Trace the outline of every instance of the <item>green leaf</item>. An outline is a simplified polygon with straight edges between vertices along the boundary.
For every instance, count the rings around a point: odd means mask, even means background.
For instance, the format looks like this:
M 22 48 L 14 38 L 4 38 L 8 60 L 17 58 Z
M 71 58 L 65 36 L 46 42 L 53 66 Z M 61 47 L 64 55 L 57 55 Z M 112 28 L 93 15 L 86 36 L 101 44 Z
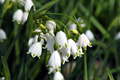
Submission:
M 51 7 L 57 2 L 60 0 L 54 0 L 52 1 L 51 1 L 42 6 L 41 8 L 34 12 L 34 17 L 37 18 L 43 14 Z
M 1 56 L 3 67 L 4 68 L 5 80 L 11 80 L 10 75 L 9 69 L 5 60 L 3 56 Z
M 27 23 L 26 32 L 26 36 L 28 36 L 27 40 L 28 39 L 30 38 L 31 31 L 33 26 L 33 13 L 34 7 L 32 5 L 32 7 L 29 14 Z
M 4 5 L 3 3 L 2 10 L 1 17 L 2 19 L 4 15 L 7 10 L 9 4 L 9 0 L 5 0 Z
M 108 67 L 107 70 L 110 80 L 114 80 L 114 79 L 110 70 L 109 69 Z

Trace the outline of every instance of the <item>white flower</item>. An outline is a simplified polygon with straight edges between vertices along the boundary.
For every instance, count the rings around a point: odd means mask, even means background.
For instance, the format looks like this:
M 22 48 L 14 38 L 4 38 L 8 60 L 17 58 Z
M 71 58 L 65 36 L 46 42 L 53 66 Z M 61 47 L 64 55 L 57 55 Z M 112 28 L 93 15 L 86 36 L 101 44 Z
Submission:
M 85 34 L 89 40 L 94 40 L 94 35 L 90 30 L 86 30 Z
M 6 34 L 4 30 L 2 29 L 0 29 L 0 40 L 2 43 L 3 39 L 6 39 Z
M 87 46 L 92 47 L 92 46 L 89 40 L 84 33 L 79 36 L 78 44 L 78 48 L 83 47 L 84 47 L 85 51 L 87 48 Z
M 53 77 L 53 80 L 64 80 L 64 78 L 62 74 L 58 71 L 57 73 L 56 71 Z
M 67 47 L 67 37 L 65 33 L 61 31 L 60 31 L 58 32 L 57 32 L 56 37 L 56 41 L 58 44 L 60 50 L 62 47 L 68 48 Z
M 0 0 L 0 3 L 3 4 L 5 0 Z
M 41 42 L 37 42 L 33 44 L 29 49 L 27 53 L 29 54 L 30 52 L 33 58 L 37 56 L 39 58 L 39 60 L 42 52 L 42 46 Z
M 60 68 L 61 66 L 61 59 L 59 54 L 58 51 L 54 51 L 51 55 L 48 62 L 49 69 L 49 73 L 48 71 L 49 75 L 51 72 L 55 72 L 61 70 Z
M 18 10 L 14 12 L 13 17 L 13 22 L 14 20 L 17 21 L 17 22 L 19 25 L 22 20 L 23 15 L 23 11 L 20 9 L 18 9 Z
M 22 23 L 23 23 L 27 20 L 29 12 L 28 14 L 28 12 L 24 12 L 23 15 L 22 19 Z
M 64 63 L 70 61 L 68 60 L 69 56 L 68 58 L 69 54 L 68 56 L 67 53 L 68 49 L 63 47 L 64 48 L 59 49 L 60 56 L 62 61 L 62 64 L 66 64 Z
M 0 77 L 0 80 L 5 80 L 5 77 Z
M 49 30 L 53 30 L 57 27 L 56 26 L 55 22 L 50 20 L 51 21 L 46 21 L 46 26 Z
M 53 38 L 50 34 L 52 34 L 54 36 L 53 30 L 48 31 L 50 32 L 45 34 L 44 36 L 46 37 L 47 40 L 46 41 L 48 42 L 50 39 Z M 50 34 L 49 33 L 50 33 Z
M 47 43 L 44 49 L 48 48 L 47 49 L 48 53 L 50 53 L 54 51 L 54 45 L 55 43 L 53 38 L 51 38 Z
M 68 50 L 67 57 L 71 56 L 69 55 L 72 54 L 74 59 L 78 56 L 79 56 L 78 51 L 78 47 L 75 42 L 71 39 L 68 39 L 68 44 L 67 42 L 68 48 Z
M 72 23 L 68 25 L 69 30 L 73 29 L 77 29 L 77 25 L 74 23 Z
M 120 39 L 120 33 L 119 31 L 115 37 L 116 40 Z
M 31 11 L 30 10 L 33 5 L 34 7 L 34 11 L 35 9 L 35 7 L 32 1 L 33 0 L 26 0 L 25 5 L 25 12 Z

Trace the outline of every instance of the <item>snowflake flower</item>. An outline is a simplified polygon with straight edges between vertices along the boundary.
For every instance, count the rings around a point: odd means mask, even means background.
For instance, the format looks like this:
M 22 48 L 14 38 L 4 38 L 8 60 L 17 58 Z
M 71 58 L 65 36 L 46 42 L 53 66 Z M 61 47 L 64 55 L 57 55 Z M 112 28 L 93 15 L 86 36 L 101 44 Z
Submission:
M 28 14 L 28 12 L 24 12 L 23 14 L 22 23 L 23 23 L 27 20 L 29 12 Z
M 2 43 L 3 39 L 6 39 L 6 34 L 4 30 L 2 29 L 0 29 L 0 40 Z
M 92 46 L 89 40 L 84 33 L 79 36 L 78 44 L 78 48 L 83 47 L 86 51 L 87 47 L 87 46 L 92 47 Z
M 27 54 L 31 53 L 31 55 L 33 58 L 37 56 L 39 58 L 39 60 L 42 52 L 42 46 L 41 42 L 37 42 L 33 44 L 29 49 L 27 53 L 29 53 Z
M 30 10 L 33 5 L 34 7 L 34 11 L 35 9 L 35 7 L 32 1 L 33 0 L 26 0 L 25 5 L 25 12 L 31 11 Z
M 59 47 L 60 50 L 62 47 L 68 48 L 67 47 L 67 37 L 65 33 L 61 31 L 59 31 L 58 33 L 57 31 L 56 37 L 56 41 Z
M 19 25 L 22 20 L 23 15 L 23 11 L 20 9 L 19 9 L 16 11 L 15 12 L 13 15 L 13 21 L 17 21 L 17 22 Z
M 61 59 L 59 54 L 58 51 L 53 51 L 53 52 L 50 57 L 48 63 L 49 69 L 49 73 L 48 71 L 49 75 L 51 72 L 55 72 L 61 70 L 60 68 L 61 66 Z
M 53 30 L 57 27 L 56 26 L 55 22 L 50 20 L 51 21 L 46 21 L 46 26 L 49 30 Z

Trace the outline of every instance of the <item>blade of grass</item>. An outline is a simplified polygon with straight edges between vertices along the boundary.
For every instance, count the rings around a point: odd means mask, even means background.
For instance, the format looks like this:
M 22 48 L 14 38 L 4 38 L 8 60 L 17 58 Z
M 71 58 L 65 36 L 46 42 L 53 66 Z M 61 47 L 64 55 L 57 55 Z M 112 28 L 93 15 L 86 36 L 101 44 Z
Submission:
M 110 80 L 114 80 L 114 79 L 110 70 L 109 69 L 108 67 L 107 70 Z
M 86 51 L 84 49 L 84 80 L 88 80 L 87 71 L 87 57 L 86 59 L 87 55 L 86 57 Z
M 4 70 L 5 78 L 7 80 L 11 80 L 10 75 L 9 69 L 6 61 L 4 57 L 2 55 L 1 57 Z

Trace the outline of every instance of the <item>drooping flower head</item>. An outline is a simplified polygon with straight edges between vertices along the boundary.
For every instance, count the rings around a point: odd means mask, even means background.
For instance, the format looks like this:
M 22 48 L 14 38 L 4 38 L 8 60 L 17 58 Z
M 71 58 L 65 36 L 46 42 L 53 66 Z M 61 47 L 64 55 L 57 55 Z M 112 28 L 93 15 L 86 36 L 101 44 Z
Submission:
M 62 74 L 58 71 L 57 73 L 56 71 L 53 77 L 53 80 L 64 80 L 64 78 Z
M 79 36 L 78 44 L 78 48 L 83 47 L 86 51 L 87 47 L 87 46 L 92 47 L 92 46 L 89 40 L 84 33 Z
M 89 40 L 94 40 L 94 35 L 90 30 L 86 30 L 85 34 Z
M 17 21 L 17 22 L 19 25 L 22 20 L 23 15 L 23 11 L 20 9 L 18 9 L 18 10 L 14 12 L 13 17 L 13 21 Z
M 3 4 L 5 0 L 0 0 L 0 3 Z
M 53 51 L 53 52 L 50 57 L 48 63 L 49 69 L 49 73 L 48 71 L 49 75 L 51 72 L 55 72 L 61 70 L 60 68 L 61 66 L 61 59 L 59 54 L 58 51 Z
M 73 29 L 77 29 L 77 25 L 74 23 L 72 23 L 68 25 L 69 30 Z
M 34 11 L 35 9 L 35 7 L 32 1 L 33 0 L 26 0 L 25 5 L 25 12 L 31 11 L 30 10 L 33 5 L 34 7 Z
M 3 29 L 0 29 L 0 41 L 3 41 L 3 39 L 6 39 L 6 34 Z
M 56 27 L 56 25 L 54 21 L 48 20 L 50 21 L 46 21 L 46 27 L 50 30 L 54 30 Z
M 62 47 L 67 48 L 67 38 L 66 34 L 62 31 L 58 31 L 55 38 L 56 38 L 56 41 L 59 47 L 60 50 Z
M 27 54 L 31 53 L 31 55 L 33 58 L 37 56 L 39 58 L 39 60 L 42 52 L 42 46 L 41 42 L 37 42 L 33 44 L 29 49 L 27 53 L 29 53 Z

